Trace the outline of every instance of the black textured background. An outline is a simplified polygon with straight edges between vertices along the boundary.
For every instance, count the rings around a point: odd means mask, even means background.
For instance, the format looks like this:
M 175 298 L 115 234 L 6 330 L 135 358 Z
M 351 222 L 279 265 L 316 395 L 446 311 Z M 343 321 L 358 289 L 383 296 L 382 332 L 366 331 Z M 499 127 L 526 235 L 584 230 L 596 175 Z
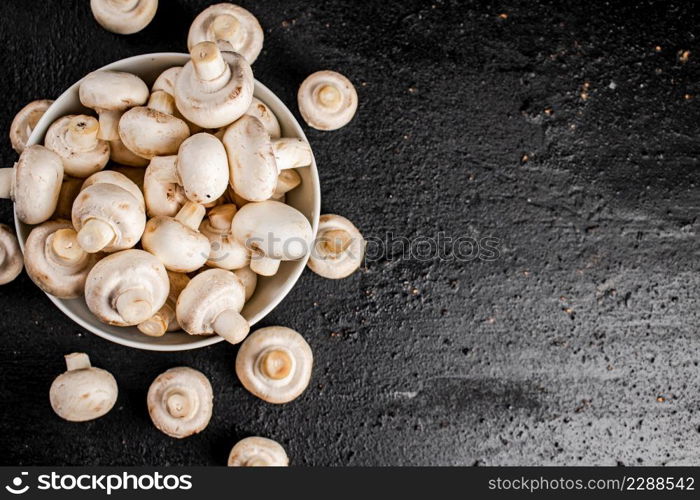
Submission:
M 382 238 L 386 232 L 412 239 L 438 235 L 498 238 L 499 257 L 494 260 L 410 259 L 395 249 L 346 280 L 329 282 L 307 271 L 289 296 L 263 323 L 291 326 L 305 334 L 316 356 L 312 384 L 301 398 L 285 406 L 271 406 L 252 397 L 238 384 L 233 367 L 236 348 L 224 343 L 201 350 L 170 354 L 129 350 L 86 333 L 60 314 L 25 275 L 0 290 L 0 461 L 4 464 L 224 464 L 231 445 L 241 437 L 257 433 L 281 441 L 296 465 L 430 464 L 700 464 L 700 367 L 698 244 L 700 124 L 700 18 L 693 2 L 472 2 L 438 1 L 306 2 L 281 0 L 241 2 L 265 27 L 265 46 L 253 72 L 296 112 L 295 93 L 304 76 L 326 67 L 346 74 L 357 86 L 361 106 L 354 122 L 332 134 L 307 130 L 318 162 L 323 189 L 323 211 L 345 214 L 370 238 Z M 54 97 L 89 71 L 120 58 L 148 52 L 184 50 L 188 25 L 208 1 L 163 0 L 155 21 L 140 34 L 123 37 L 102 30 L 91 17 L 87 1 L 3 0 L 0 4 L 1 90 L 0 129 L 7 130 L 16 111 L 29 100 Z M 160 371 L 184 363 L 209 375 L 215 391 L 215 414 L 205 433 L 182 441 L 169 439 L 151 426 L 144 401 L 148 385 Z M 106 417 L 87 424 L 67 424 L 52 413 L 48 401 L 48 385 L 64 368 L 62 354 L 77 350 L 89 352 L 94 364 L 114 372 L 121 388 L 118 404 Z M 0 143 L 1 164 L 9 167 L 16 157 L 6 139 Z M 0 222 L 11 223 L 10 203 L 0 206 Z

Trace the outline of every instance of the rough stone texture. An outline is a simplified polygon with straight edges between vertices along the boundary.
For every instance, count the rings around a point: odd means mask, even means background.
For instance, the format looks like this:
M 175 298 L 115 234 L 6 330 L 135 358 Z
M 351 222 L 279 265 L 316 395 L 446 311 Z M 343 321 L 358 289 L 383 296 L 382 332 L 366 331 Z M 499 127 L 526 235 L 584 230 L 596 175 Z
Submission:
M 369 238 L 457 236 L 497 239 L 498 258 L 458 262 L 453 259 L 403 257 L 398 245 L 345 281 L 327 281 L 307 271 L 291 294 L 262 324 L 282 324 L 304 332 L 317 358 L 310 388 L 300 399 L 286 406 L 267 405 L 246 393 L 234 376 L 235 347 L 223 344 L 192 352 L 165 354 L 130 350 L 88 334 L 59 313 L 25 275 L 0 289 L 2 345 L 0 352 L 0 461 L 4 464 L 224 464 L 232 443 L 255 433 L 281 441 L 296 465 L 432 464 L 700 464 L 700 369 L 698 238 L 700 47 L 697 37 L 700 16 L 691 2 L 560 2 L 513 1 L 496 5 L 489 2 L 421 1 L 356 2 L 243 1 L 265 27 L 265 49 L 254 66 L 255 75 L 296 111 L 295 92 L 305 75 L 327 67 L 344 73 L 356 84 L 360 99 L 359 116 L 347 127 L 331 134 L 309 130 L 323 185 L 323 211 L 347 215 Z M 92 20 L 87 1 L 3 0 L 0 5 L 4 105 L 0 109 L 0 123 L 6 131 L 15 112 L 30 99 L 53 97 L 89 71 L 114 60 L 143 52 L 183 51 L 189 22 L 209 1 L 164 0 L 153 24 L 140 34 L 124 37 L 105 32 Z M 216 400 L 213 420 L 204 433 L 180 442 L 158 433 L 148 419 L 144 397 L 151 380 L 166 368 L 184 364 L 204 371 L 212 380 Z M 52 378 L 63 370 L 63 353 L 88 351 L 95 365 L 112 370 L 121 385 L 117 407 L 106 417 L 86 425 L 63 422 L 51 412 L 47 397 Z M 6 139 L 0 146 L 3 166 L 10 166 L 16 157 Z M 10 203 L 1 204 L 0 222 L 11 223 Z

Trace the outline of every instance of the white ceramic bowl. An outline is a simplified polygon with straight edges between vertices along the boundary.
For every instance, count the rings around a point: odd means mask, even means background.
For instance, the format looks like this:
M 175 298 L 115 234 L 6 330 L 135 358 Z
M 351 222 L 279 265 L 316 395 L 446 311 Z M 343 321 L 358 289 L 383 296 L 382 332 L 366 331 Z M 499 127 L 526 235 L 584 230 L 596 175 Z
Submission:
M 223 340 L 220 336 L 191 336 L 182 332 L 168 333 L 162 337 L 150 337 L 140 333 L 135 327 L 123 328 L 103 324 L 90 313 L 83 299 L 62 300 L 47 294 L 51 301 L 67 316 L 84 328 L 99 336 L 116 343 L 135 348 L 160 351 L 179 351 L 207 346 Z M 253 325 L 259 321 L 280 303 L 294 285 L 306 266 L 307 258 L 297 261 L 283 262 L 278 273 L 272 277 L 259 277 L 256 291 L 242 311 L 243 316 Z M 136 74 L 150 86 L 161 72 L 170 67 L 184 65 L 189 59 L 189 55 L 177 53 L 155 53 L 132 57 L 109 64 L 100 69 L 117 70 Z M 287 195 L 287 203 L 297 209 L 307 217 L 312 225 L 314 238 L 317 230 L 320 210 L 320 186 L 315 161 L 310 167 L 298 169 L 303 183 Z M 78 91 L 80 82 L 76 82 L 59 97 L 40 120 L 28 141 L 29 145 L 42 144 L 48 127 L 61 116 L 92 111 L 81 106 Z M 281 126 L 283 136 L 306 139 L 304 132 L 290 111 L 268 88 L 256 81 L 254 95 L 268 105 L 277 117 Z M 15 222 L 21 249 L 32 227 L 18 221 L 15 214 Z

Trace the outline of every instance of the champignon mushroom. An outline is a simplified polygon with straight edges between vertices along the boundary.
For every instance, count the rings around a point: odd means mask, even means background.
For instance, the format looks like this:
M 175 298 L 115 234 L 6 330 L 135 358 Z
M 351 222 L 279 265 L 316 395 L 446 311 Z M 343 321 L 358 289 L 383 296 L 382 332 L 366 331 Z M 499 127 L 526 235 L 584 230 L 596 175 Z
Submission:
M 86 189 L 92 185 L 104 183 L 116 185 L 129 192 L 137 201 L 141 210 L 145 210 L 145 201 L 142 193 L 135 181 L 132 180 L 124 174 L 115 170 L 103 170 L 92 175 L 87 179 L 83 183 L 81 190 Z
M 245 438 L 235 444 L 230 453 L 228 460 L 228 467 L 248 467 L 269 466 L 286 467 L 289 463 L 288 457 L 283 447 L 275 441 L 270 439 L 256 436 Z
M 84 180 L 65 176 L 61 185 L 57 205 L 52 217 L 54 219 L 71 219 L 72 207 L 75 199 L 81 190 Z
M 126 147 L 120 139 L 115 139 L 117 140 L 108 141 L 110 146 L 110 159 L 114 162 L 118 164 L 135 167 L 144 167 L 148 165 L 149 161 L 148 159 L 140 157 Z
M 230 182 L 235 192 L 248 201 L 261 201 L 269 199 L 272 195 L 276 187 L 278 172 L 270 138 L 262 122 L 253 116 L 244 115 L 227 128 L 222 141 L 226 149 L 230 174 Z
M 358 104 L 358 97 L 355 89 L 351 82 L 344 76 L 334 71 L 319 71 L 307 77 L 301 85 L 297 95 L 299 110 L 303 118 L 308 125 L 319 130 L 337 130 L 351 121 L 356 112 Z
M 158 0 L 91 0 L 90 4 L 93 15 L 97 22 L 105 29 L 114 33 L 125 35 L 138 32 L 145 28 L 152 20 L 156 13 L 158 6 Z
M 49 394 L 51 407 L 57 415 L 65 420 L 75 422 L 82 422 L 92 420 L 103 416 L 109 412 L 115 404 L 118 394 L 118 389 L 116 381 L 111 373 L 103 369 L 92 367 L 88 355 L 84 353 L 73 353 L 65 356 L 67 371 L 56 378 L 52 383 Z
M 124 176 L 115 172 L 103 171 L 90 177 L 86 182 L 90 182 L 95 175 L 103 174 L 121 178 L 120 184 L 109 182 L 99 182 L 88 184 L 77 196 L 73 205 L 72 214 L 72 221 L 75 228 L 78 232 L 78 241 L 82 249 L 90 253 L 95 253 L 100 251 L 113 252 L 130 248 L 137 244 L 143 233 L 146 222 L 143 199 L 137 186 L 130 181 Z
M 87 115 L 69 115 L 58 119 L 50 126 L 46 134 L 44 143 L 46 147 L 59 155 L 63 162 L 65 174 L 75 177 L 84 178 L 103 169 L 110 158 L 110 148 L 109 143 L 97 138 L 99 126 L 97 119 Z
M 155 156 L 162 156 L 176 154 L 183 141 L 189 137 L 190 130 L 187 124 L 182 120 L 172 115 L 176 110 L 172 96 L 163 91 L 155 91 L 151 95 L 146 107 L 134 107 L 123 114 L 119 122 L 119 135 L 123 144 L 131 151 L 141 157 L 149 159 Z
M 257 274 L 251 270 L 249 266 L 247 266 L 233 271 L 236 276 L 240 279 L 244 286 L 245 290 L 245 300 L 246 302 L 251 298 L 255 291 L 257 284 Z
M 317 237 L 307 265 L 314 272 L 323 277 L 331 279 L 339 279 L 347 277 L 359 268 L 363 260 L 366 243 L 358 229 L 346 218 L 338 215 L 326 214 L 320 217 Z
M 69 221 L 58 220 L 45 222 L 33 228 L 26 241 L 25 246 L 24 260 L 27 273 L 34 283 L 45 292 L 59 298 L 66 299 L 79 297 L 83 295 L 87 275 L 99 258 L 98 254 L 89 254 L 82 250 L 78 244 L 76 233 Z
M 188 367 L 172 368 L 161 374 L 155 379 L 148 390 L 147 403 L 149 414 L 156 428 L 171 437 L 179 439 L 201 432 L 208 424 L 212 415 L 213 403 L 213 393 L 211 385 L 206 376 L 200 372 Z
M 119 139 L 118 126 L 122 113 L 129 108 L 143 105 L 149 99 L 149 90 L 145 83 L 138 77 L 128 73 L 104 70 L 89 73 L 82 81 L 79 90 L 79 97 L 82 104 L 87 107 L 95 110 L 99 116 L 99 129 L 97 137 L 103 140 L 113 141 Z
M 16 236 L 9 226 L 0 223 L 0 285 L 6 284 L 14 280 L 21 272 L 23 268 L 23 261 L 22 254 Z
M 148 215 L 151 217 L 160 216 L 175 216 L 187 200 L 184 190 L 179 183 L 179 177 L 177 174 L 177 156 L 168 156 L 166 157 L 154 157 L 145 171 L 144 182 L 144 194 Z
M 52 104 L 54 100 L 35 100 L 26 105 L 17 113 L 12 122 L 10 128 L 10 139 L 13 149 L 20 154 L 22 153 L 30 136 L 38 122 Z
M 301 184 L 301 176 L 293 169 L 287 169 L 281 171 L 278 177 L 274 193 L 273 194 L 273 198 L 277 198 L 281 197 Z
M 240 347 L 236 360 L 236 373 L 243 386 L 254 395 L 265 401 L 276 404 L 288 403 L 298 397 L 307 387 L 311 376 L 313 357 L 310 346 L 298 332 L 282 326 L 273 326 L 260 329 L 251 334 Z
M 199 231 L 208 238 L 210 245 L 210 252 L 206 264 L 211 267 L 231 270 L 242 268 L 248 265 L 251 253 L 233 237 L 231 230 L 231 223 L 237 210 L 234 204 L 222 204 L 210 210 L 207 217 L 200 225 Z
M 102 322 L 117 326 L 132 326 L 141 323 L 154 315 L 166 302 L 169 290 L 168 276 L 162 263 L 153 255 L 142 250 L 131 249 L 112 254 L 97 262 L 88 275 L 85 287 L 85 297 L 88 308 Z
M 276 116 L 268 106 L 256 97 L 253 97 L 251 105 L 247 111 L 246 114 L 254 117 L 258 119 L 262 122 L 271 138 L 274 139 L 281 137 L 281 130 L 279 122 Z
M 188 199 L 196 203 L 205 204 L 216 200 L 224 194 L 229 182 L 229 175 L 228 162 L 224 146 L 215 136 L 205 133 L 199 133 L 190 137 L 181 144 L 178 152 L 176 168 L 176 178 L 162 179 L 178 182 L 183 188 Z
M 215 333 L 221 336 L 230 343 L 235 344 L 241 342 L 249 332 L 249 326 L 248 321 L 239 314 L 245 302 L 245 287 L 238 277 L 229 271 L 221 269 L 209 269 L 202 272 L 193 278 L 181 293 L 177 301 L 176 312 L 178 322 L 185 331 L 191 335 L 206 335 Z
M 254 83 L 253 74 L 249 64 L 242 56 L 234 52 L 221 53 L 213 42 L 202 42 L 190 48 L 191 60 L 184 66 L 175 83 L 175 97 L 177 108 L 186 119 L 203 128 L 216 128 L 228 125 L 244 114 L 252 102 Z
M 40 145 L 33 145 L 25 148 L 19 159 L 12 168 L 0 168 L 0 198 L 9 198 L 15 202 L 15 209 L 18 219 L 27 224 L 38 224 L 49 219 L 56 209 L 64 173 L 61 158 L 55 153 Z
M 151 92 L 162 91 L 174 96 L 175 83 L 182 69 L 182 66 L 176 66 L 167 69 L 160 74 L 152 85 Z
M 276 163 L 279 170 L 307 167 L 312 164 L 312 153 L 309 145 L 307 142 L 297 138 L 281 138 L 272 141 L 272 145 Z
M 202 267 L 206 262 L 210 252 L 210 242 L 206 235 L 200 233 L 198 229 L 206 213 L 205 208 L 201 205 L 191 202 L 187 202 L 174 218 L 166 216 L 158 216 L 149 220 L 144 231 L 141 242 L 144 249 L 159 258 L 166 268 L 171 271 L 182 272 L 192 272 Z
M 239 209 L 232 222 L 232 231 L 236 240 L 251 251 L 251 269 L 258 274 L 265 276 L 270 276 L 276 273 L 282 260 L 298 260 L 308 254 L 311 248 L 313 234 L 310 223 L 303 214 L 291 206 L 272 200 L 267 200 L 260 202 L 251 202 Z
M 167 332 L 176 331 L 182 329 L 177 321 L 175 311 L 177 300 L 181 292 L 190 281 L 189 277 L 185 274 L 168 271 L 168 275 L 170 286 L 168 297 L 165 304 L 161 308 L 155 315 L 138 325 L 138 329 L 147 336 L 158 337 L 162 336 Z
M 238 52 L 252 65 L 258 56 L 263 46 L 264 35 L 263 30 L 255 16 L 245 9 L 231 3 L 220 3 L 208 7 L 195 18 L 189 30 L 187 43 L 189 51 L 199 43 L 204 41 L 217 42 L 220 50 Z

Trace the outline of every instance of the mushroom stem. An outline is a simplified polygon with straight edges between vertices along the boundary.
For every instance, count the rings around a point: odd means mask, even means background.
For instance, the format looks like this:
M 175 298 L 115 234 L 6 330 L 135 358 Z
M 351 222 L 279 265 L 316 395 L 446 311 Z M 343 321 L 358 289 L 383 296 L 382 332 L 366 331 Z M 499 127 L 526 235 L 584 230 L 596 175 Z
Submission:
M 228 64 L 224 60 L 222 55 L 216 44 L 212 42 L 201 42 L 193 47 L 191 53 L 191 58 L 196 74 L 201 80 L 208 81 L 214 80 L 222 76 L 227 70 L 230 71 Z
M 278 169 L 282 170 L 294 168 L 308 167 L 312 162 L 312 156 L 310 146 L 304 141 L 297 138 L 281 138 L 272 140 L 272 147 Z
M 132 288 L 122 292 L 117 296 L 114 307 L 122 318 L 128 323 L 133 324 L 137 324 L 142 322 L 147 318 L 151 316 L 151 295 L 144 288 Z
M 339 254 L 346 250 L 352 241 L 350 234 L 346 231 L 340 230 L 332 230 L 330 231 L 326 231 L 323 235 L 323 241 L 324 249 L 329 253 L 335 255 Z
M 97 144 L 97 136 L 100 128 L 99 123 L 95 118 L 78 115 L 72 118 L 69 123 L 67 133 L 67 138 L 70 144 L 74 146 L 79 150 L 89 150 L 94 148 Z
M 114 231 L 109 224 L 101 220 L 93 218 L 87 221 L 80 230 L 77 235 L 77 239 L 79 244 L 82 249 L 89 253 L 97 253 L 106 247 L 115 237 Z
M 148 101 L 147 107 L 168 115 L 174 115 L 176 111 L 176 105 L 173 96 L 162 90 L 157 90 L 152 93 Z
M 69 371 L 87 369 L 91 367 L 89 356 L 85 353 L 72 353 L 64 356 L 68 372 Z
M 206 214 L 206 210 L 203 206 L 193 202 L 187 201 L 180 210 L 175 217 L 175 219 L 185 226 L 196 231 L 199 227 L 203 219 Z
M 85 252 L 80 246 L 78 240 L 76 231 L 70 228 L 64 228 L 56 231 L 47 238 L 47 247 L 53 257 L 65 263 L 75 263 L 79 261 L 85 256 Z
M 99 110 L 99 129 L 97 135 L 98 139 L 111 141 L 119 139 L 118 127 L 119 121 L 123 112 L 118 110 Z
M 336 110 L 342 103 L 342 96 L 339 90 L 333 85 L 326 84 L 319 87 L 317 91 L 317 98 L 320 105 L 329 110 Z
M 170 322 L 175 319 L 175 310 L 169 304 L 165 304 L 155 315 L 145 321 L 141 322 L 138 326 L 138 330 L 146 335 L 153 337 L 158 337 L 162 336 L 167 332 Z
M 240 23 L 236 17 L 226 14 L 222 14 L 214 18 L 211 24 L 211 29 L 215 39 L 228 42 L 234 50 L 242 44 L 244 37 L 242 31 L 240 28 Z
M 224 338 L 224 339 L 232 344 L 236 344 L 242 342 L 248 334 L 250 328 L 247 320 L 234 310 L 228 309 L 219 314 L 214 322 L 213 327 L 215 333 Z
M 259 368 L 263 375 L 272 380 L 281 380 L 287 378 L 292 371 L 293 365 L 293 360 L 289 353 L 285 349 L 275 348 L 264 352 L 260 357 Z
M 12 187 L 14 178 L 15 170 L 14 168 L 0 168 L 0 198 L 7 199 L 12 198 Z
M 166 162 L 161 162 L 158 167 L 158 168 L 154 173 L 155 180 L 163 184 L 180 184 L 180 179 L 177 170 L 177 161 L 168 161 Z
M 281 262 L 280 260 L 270 258 L 260 254 L 254 254 L 251 258 L 250 267 L 256 274 L 264 276 L 272 276 L 277 273 Z

